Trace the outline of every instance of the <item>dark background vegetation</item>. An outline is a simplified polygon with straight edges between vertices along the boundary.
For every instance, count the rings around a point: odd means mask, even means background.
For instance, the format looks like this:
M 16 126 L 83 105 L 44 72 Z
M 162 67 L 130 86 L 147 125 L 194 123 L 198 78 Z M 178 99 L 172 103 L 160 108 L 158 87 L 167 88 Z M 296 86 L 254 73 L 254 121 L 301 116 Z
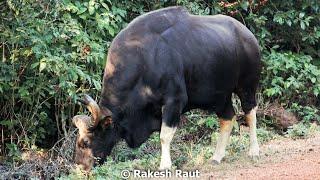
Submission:
M 107 52 L 113 37 L 134 18 L 146 12 L 165 7 L 179 5 L 186 7 L 192 14 L 205 15 L 224 14 L 234 17 L 247 26 L 259 40 L 263 56 L 264 65 L 259 94 L 260 107 L 265 107 L 275 102 L 297 115 L 300 121 L 307 123 L 320 121 L 320 67 L 320 9 L 319 0 L 240 0 L 236 1 L 184 0 L 90 0 L 8 0 L 0 2 L 0 138 L 0 156 L 14 157 L 21 151 L 36 147 L 45 148 L 50 148 L 61 138 L 65 136 L 71 126 L 70 119 L 76 114 L 85 111 L 75 101 L 83 93 L 88 93 L 97 98 L 101 89 L 101 81 Z M 216 128 L 216 119 L 212 118 L 204 122 L 203 132 Z M 264 119 L 267 125 L 272 125 L 272 119 Z M 192 131 L 191 128 L 183 131 Z

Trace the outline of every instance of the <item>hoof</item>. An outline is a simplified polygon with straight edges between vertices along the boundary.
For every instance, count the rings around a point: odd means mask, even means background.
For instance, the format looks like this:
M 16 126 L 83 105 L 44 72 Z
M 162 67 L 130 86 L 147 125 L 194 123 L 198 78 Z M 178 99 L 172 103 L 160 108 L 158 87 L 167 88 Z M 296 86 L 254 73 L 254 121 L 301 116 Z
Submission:
M 171 167 L 159 167 L 158 170 L 160 171 L 171 170 Z
M 220 164 L 223 159 L 225 155 L 223 154 L 224 155 L 216 154 L 212 157 L 212 164 L 216 165 Z
M 157 169 L 160 171 L 171 170 L 172 166 L 171 168 L 171 165 L 163 166 L 159 165 L 161 166 Z
M 255 156 L 250 156 L 250 157 L 253 162 L 257 162 L 260 158 L 260 156 L 258 155 L 253 155 Z
M 215 165 L 219 165 L 220 163 L 220 161 L 216 160 L 212 160 L 212 164 Z
M 254 147 L 256 148 L 250 148 L 249 152 L 248 153 L 249 157 L 253 158 L 252 159 L 260 156 L 258 155 L 260 154 L 259 151 L 260 153 L 259 147 Z

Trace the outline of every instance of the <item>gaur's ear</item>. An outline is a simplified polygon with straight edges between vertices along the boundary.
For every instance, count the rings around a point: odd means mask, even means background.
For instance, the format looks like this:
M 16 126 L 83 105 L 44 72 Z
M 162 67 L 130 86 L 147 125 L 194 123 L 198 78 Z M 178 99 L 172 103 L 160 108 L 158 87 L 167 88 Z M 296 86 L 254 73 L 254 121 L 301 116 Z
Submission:
M 108 116 L 104 117 L 104 119 L 102 119 L 100 125 L 103 126 L 101 127 L 105 129 L 106 128 L 112 124 L 112 120 L 111 116 Z
M 111 123 L 112 125 L 112 112 L 107 108 L 102 107 L 100 108 L 101 110 L 101 121 L 100 125 L 104 128 L 108 127 Z

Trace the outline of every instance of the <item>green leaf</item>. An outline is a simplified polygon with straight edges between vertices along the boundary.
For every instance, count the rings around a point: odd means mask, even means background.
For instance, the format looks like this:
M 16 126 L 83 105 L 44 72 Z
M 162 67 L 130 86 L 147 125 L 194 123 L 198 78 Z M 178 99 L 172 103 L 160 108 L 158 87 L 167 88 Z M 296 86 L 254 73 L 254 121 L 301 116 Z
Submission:
M 43 59 L 40 61 L 39 72 L 41 72 L 46 68 L 46 64 L 45 59 Z
M 110 28 L 109 26 L 108 31 L 111 36 L 114 36 L 115 32 L 113 28 L 111 26 Z
M 302 21 L 300 21 L 300 25 L 301 29 L 305 30 L 305 23 Z
M 103 2 L 101 2 L 101 4 L 105 9 L 109 11 L 110 10 L 107 4 Z
M 292 25 L 292 21 L 291 20 L 287 20 L 286 22 L 288 26 L 291 26 Z
M 77 15 L 79 15 L 85 12 L 87 9 L 86 7 L 82 7 L 78 10 Z
M 94 5 L 95 5 L 95 1 L 94 0 L 90 0 L 88 6 L 88 10 L 90 15 L 94 14 L 95 10 Z
M 40 63 L 38 62 L 31 64 L 31 69 L 33 69 L 37 67 L 37 65 L 38 67 Z
M 300 12 L 299 15 L 299 17 L 300 19 L 304 17 L 305 15 L 305 13 L 304 12 Z
M 240 5 L 242 9 L 246 10 L 247 11 L 249 5 L 249 1 L 243 1 Z

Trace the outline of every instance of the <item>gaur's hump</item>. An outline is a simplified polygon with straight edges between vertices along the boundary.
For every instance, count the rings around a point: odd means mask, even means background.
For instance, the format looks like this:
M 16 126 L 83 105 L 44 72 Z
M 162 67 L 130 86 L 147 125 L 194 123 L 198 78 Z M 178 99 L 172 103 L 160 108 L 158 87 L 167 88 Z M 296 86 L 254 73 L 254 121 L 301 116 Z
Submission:
M 135 19 L 130 23 L 129 24 L 127 28 L 130 29 L 140 29 L 140 31 L 143 26 L 143 29 L 148 30 L 151 32 L 156 33 L 161 33 L 166 30 L 175 25 L 175 24 L 183 19 L 189 15 L 188 11 L 183 7 L 179 6 L 172 6 L 174 7 L 170 7 L 161 9 L 154 11 L 149 12 L 140 16 Z

